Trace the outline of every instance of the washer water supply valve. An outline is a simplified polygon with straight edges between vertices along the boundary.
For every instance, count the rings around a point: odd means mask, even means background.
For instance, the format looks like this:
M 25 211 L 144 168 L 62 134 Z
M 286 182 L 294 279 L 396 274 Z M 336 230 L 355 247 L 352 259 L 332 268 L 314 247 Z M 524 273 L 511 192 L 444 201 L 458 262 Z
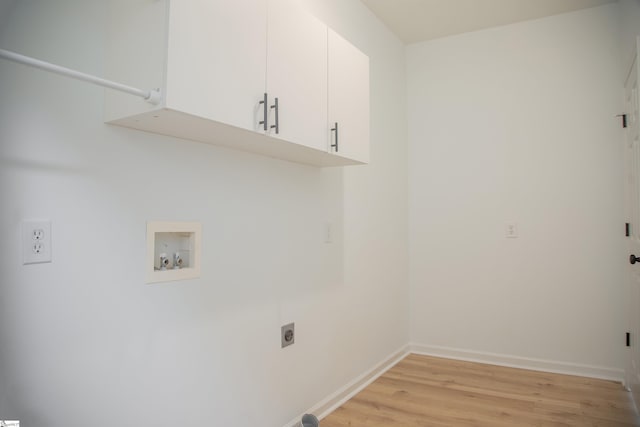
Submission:
M 162 253 L 158 256 L 160 256 L 160 270 L 162 271 L 166 271 L 169 264 L 169 260 L 166 253 Z
M 183 260 L 181 257 L 179 252 L 175 252 L 177 253 L 174 253 L 174 258 L 173 269 L 178 269 L 182 268 Z

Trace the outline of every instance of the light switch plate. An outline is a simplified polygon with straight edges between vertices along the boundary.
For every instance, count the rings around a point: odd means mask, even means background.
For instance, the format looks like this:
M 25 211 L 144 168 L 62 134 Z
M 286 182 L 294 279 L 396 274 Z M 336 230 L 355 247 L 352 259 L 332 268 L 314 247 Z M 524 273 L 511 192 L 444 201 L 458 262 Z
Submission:
M 334 233 L 333 228 L 333 224 L 330 222 L 326 222 L 323 224 L 324 238 L 324 243 L 333 243 L 333 235 Z

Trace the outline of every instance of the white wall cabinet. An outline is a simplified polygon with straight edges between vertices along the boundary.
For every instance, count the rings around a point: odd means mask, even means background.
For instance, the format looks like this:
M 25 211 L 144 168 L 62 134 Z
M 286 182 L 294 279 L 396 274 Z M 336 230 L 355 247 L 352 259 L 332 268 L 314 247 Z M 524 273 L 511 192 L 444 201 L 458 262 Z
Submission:
M 369 91 L 369 58 L 334 31 L 328 29 L 328 117 L 330 129 L 329 140 L 329 150 L 339 156 L 365 163 L 369 163 L 369 144 L 370 134 L 369 120 L 370 114 Z
M 166 91 L 166 105 L 176 110 L 250 130 L 257 130 L 255 106 L 265 89 L 266 62 L 267 1 L 263 0 L 226 1 L 222 0 L 169 1 Z
M 300 8 L 298 0 L 268 0 L 267 65 L 267 92 L 270 98 L 278 98 L 279 119 L 278 123 L 279 133 L 275 135 L 274 128 L 270 128 L 270 134 L 279 138 L 294 142 L 326 152 L 327 148 L 327 44 L 327 26 Z M 270 126 L 275 125 L 275 109 L 271 109 Z
M 163 95 L 161 104 L 155 105 L 128 95 L 110 91 L 106 92 L 105 121 L 113 124 L 257 153 L 296 162 L 320 166 L 337 166 L 366 163 L 368 159 L 368 59 L 347 42 L 335 34 L 293 0 L 246 0 L 229 2 L 224 0 L 111 0 L 107 49 L 107 76 L 111 79 L 142 88 L 160 88 Z M 338 151 L 331 147 L 331 127 L 338 120 L 340 126 Z M 351 124 L 354 119 L 360 122 L 357 126 Z M 354 108 L 363 108 L 360 115 Z

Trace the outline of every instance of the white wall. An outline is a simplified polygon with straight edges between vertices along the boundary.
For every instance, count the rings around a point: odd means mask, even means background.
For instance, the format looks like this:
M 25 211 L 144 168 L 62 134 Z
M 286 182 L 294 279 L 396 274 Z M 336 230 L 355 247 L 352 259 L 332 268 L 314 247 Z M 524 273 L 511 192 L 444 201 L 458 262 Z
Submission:
M 371 57 L 372 142 L 370 166 L 323 170 L 201 144 L 109 126 L 102 123 L 102 89 L 0 60 L 0 307 L 0 415 L 34 427 L 83 426 L 141 425 L 281 426 L 408 343 L 408 267 L 404 48 L 359 1 L 307 1 L 308 6 Z M 34 1 L 18 1 L 0 29 L 0 47 L 91 73 L 103 75 L 105 1 Z M 144 284 L 145 221 L 149 220 L 201 221 L 203 228 L 203 274 L 200 280 L 152 285 Z M 53 264 L 21 266 L 20 221 L 31 218 L 51 219 L 53 226 Z M 296 321 L 296 345 L 280 350 L 280 325 Z M 333 221 L 337 231 L 335 244 L 323 244 L 322 223 Z
M 619 17 L 617 4 L 408 46 L 407 51 L 409 131 L 409 169 L 411 340 L 423 351 L 533 366 L 540 359 L 545 367 L 622 378 L 624 323 L 622 180 L 622 133 L 619 119 L 613 117 L 622 111 L 621 61 L 618 47 Z M 506 222 L 517 221 L 520 238 L 504 238 Z

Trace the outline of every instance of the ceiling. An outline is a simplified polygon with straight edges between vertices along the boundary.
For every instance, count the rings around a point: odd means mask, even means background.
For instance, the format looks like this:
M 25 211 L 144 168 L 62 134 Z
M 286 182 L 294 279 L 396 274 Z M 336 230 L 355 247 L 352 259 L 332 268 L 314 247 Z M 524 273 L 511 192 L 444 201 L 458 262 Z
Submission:
M 406 44 L 407 44 L 509 24 L 564 13 L 614 2 L 618 0 L 361 0 L 373 13 Z

